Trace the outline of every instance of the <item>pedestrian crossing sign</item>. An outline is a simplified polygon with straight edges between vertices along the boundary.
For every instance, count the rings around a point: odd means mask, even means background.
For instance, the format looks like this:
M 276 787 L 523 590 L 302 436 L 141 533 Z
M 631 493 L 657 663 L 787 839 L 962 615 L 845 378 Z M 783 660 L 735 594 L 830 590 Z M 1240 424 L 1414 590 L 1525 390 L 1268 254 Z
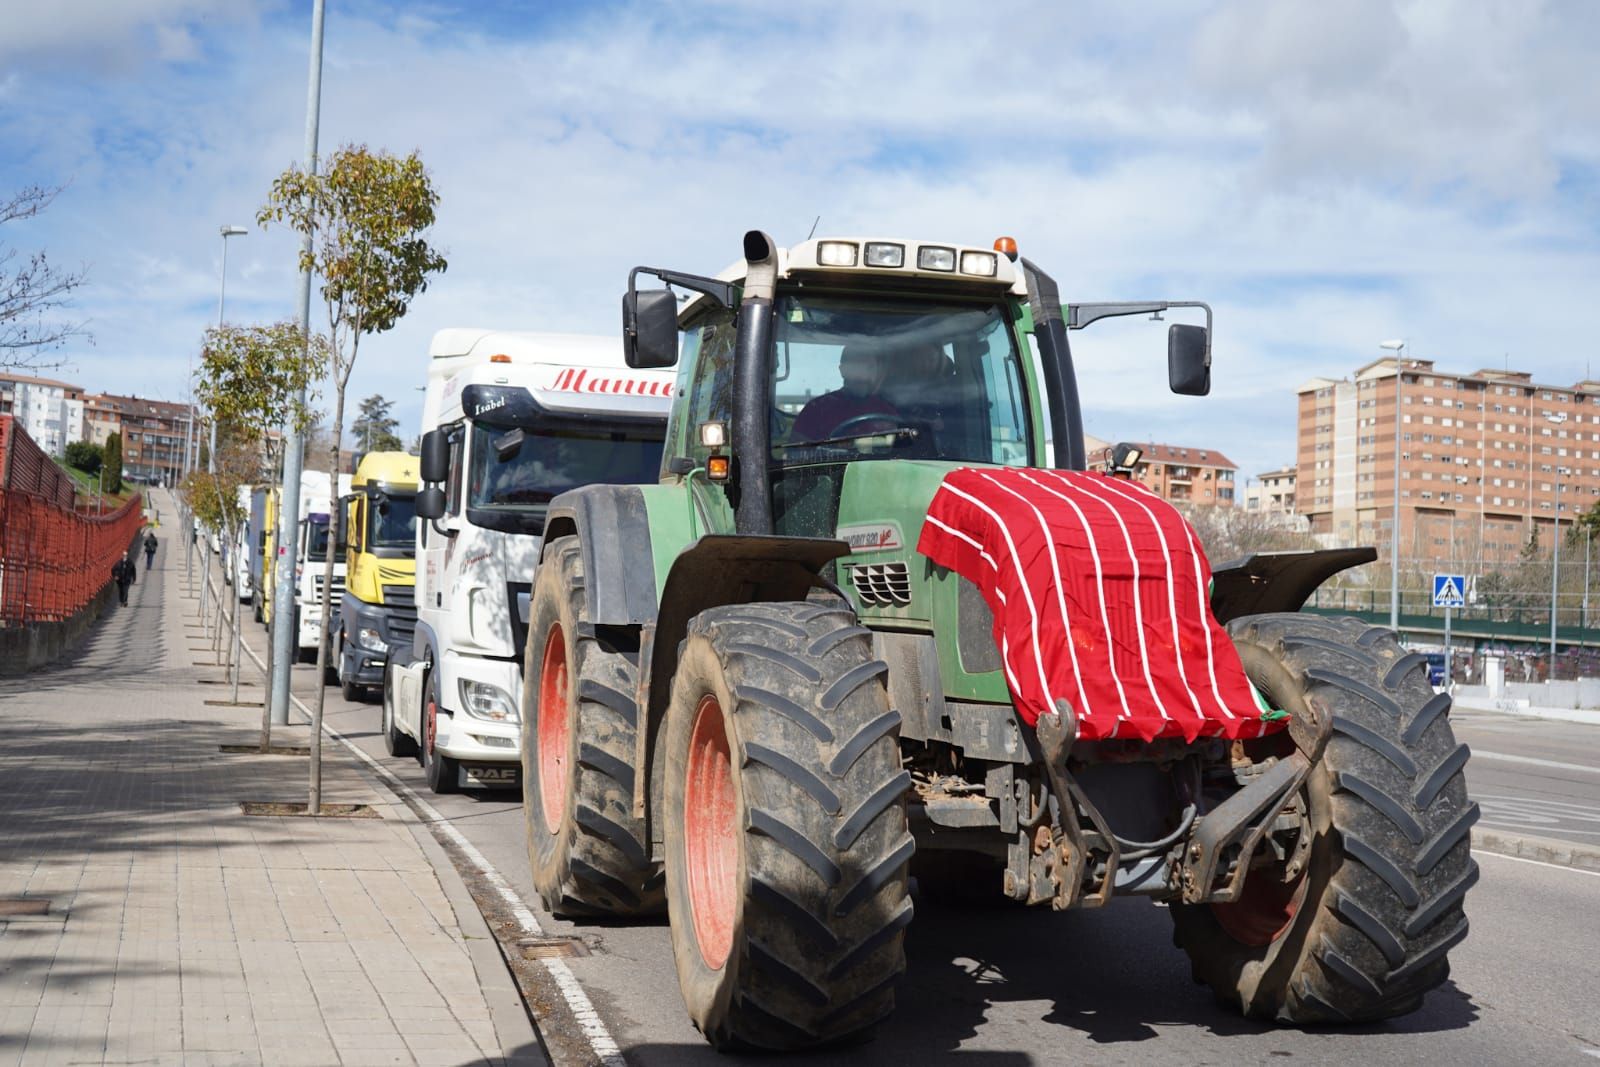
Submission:
M 1433 578 L 1433 607 L 1460 608 L 1465 606 L 1464 592 L 1466 585 L 1465 576 L 1456 574 L 1435 574 Z

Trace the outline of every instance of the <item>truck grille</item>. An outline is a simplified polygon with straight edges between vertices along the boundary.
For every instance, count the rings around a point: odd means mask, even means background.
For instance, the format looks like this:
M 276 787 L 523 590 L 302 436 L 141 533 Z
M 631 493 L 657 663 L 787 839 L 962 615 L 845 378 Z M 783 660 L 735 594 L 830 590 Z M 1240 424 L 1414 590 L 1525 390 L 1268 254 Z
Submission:
M 905 606 L 911 602 L 909 569 L 906 563 L 897 561 L 881 564 L 853 564 L 846 567 L 849 577 L 863 604 L 882 607 Z
M 401 648 L 410 648 L 416 625 L 416 616 L 414 586 L 384 584 L 382 588 L 384 605 L 390 609 L 388 618 L 389 645 Z

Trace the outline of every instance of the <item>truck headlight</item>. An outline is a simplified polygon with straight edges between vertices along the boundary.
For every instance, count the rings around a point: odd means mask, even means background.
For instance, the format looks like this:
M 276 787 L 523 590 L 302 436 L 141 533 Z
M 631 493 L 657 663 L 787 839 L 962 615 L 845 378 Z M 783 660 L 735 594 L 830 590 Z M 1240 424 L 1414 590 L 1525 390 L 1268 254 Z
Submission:
M 459 688 L 462 707 L 469 715 L 482 720 L 502 722 L 519 722 L 520 718 L 516 703 L 504 690 L 491 684 L 467 679 L 459 679 Z
M 357 643 L 365 649 L 380 653 L 386 653 L 390 648 L 376 628 L 363 626 L 357 630 Z

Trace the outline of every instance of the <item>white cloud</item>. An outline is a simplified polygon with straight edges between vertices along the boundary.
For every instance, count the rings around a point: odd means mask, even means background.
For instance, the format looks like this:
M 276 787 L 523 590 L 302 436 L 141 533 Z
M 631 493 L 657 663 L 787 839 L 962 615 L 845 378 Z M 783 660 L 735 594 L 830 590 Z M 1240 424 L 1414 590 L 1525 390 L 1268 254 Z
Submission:
M 439 326 L 467 324 L 616 333 L 626 270 L 638 262 L 712 272 L 734 258 L 743 229 L 759 225 L 792 242 L 821 214 L 823 230 L 932 235 L 981 244 L 1008 232 L 1077 299 L 1202 298 L 1217 306 L 1216 396 L 1202 402 L 1163 393 L 1161 327 L 1137 321 L 1075 333 L 1090 428 L 1104 436 L 1151 437 L 1220 448 L 1254 472 L 1291 458 L 1294 386 L 1316 373 L 1341 375 L 1373 355 L 1376 339 L 1403 334 L 1444 365 L 1466 370 L 1504 357 L 1559 382 L 1583 376 L 1588 342 L 1577 316 L 1600 275 L 1592 192 L 1571 189 L 1596 162 L 1596 103 L 1581 66 L 1600 21 L 1583 5 L 1187 3 L 1042 6 L 1025 26 L 916 3 L 859 5 L 840 2 L 781 10 L 760 3 L 656 4 L 551 19 L 526 38 L 473 23 L 474 8 L 329 13 L 322 141 L 325 150 L 347 139 L 424 154 L 443 194 L 437 235 L 452 264 L 393 333 L 365 343 L 352 395 L 383 391 L 413 420 L 427 337 Z M 82 71 L 0 73 L 29 109 L 0 115 L 0 184 L 73 179 L 40 235 L 56 255 L 93 261 L 93 287 L 83 293 L 99 345 L 75 354 L 84 385 L 177 393 L 190 350 L 215 313 L 220 223 L 248 223 L 273 175 L 300 155 L 306 62 L 304 13 L 267 20 L 242 40 L 212 7 L 175 1 L 108 16 L 104 38 L 134 54 L 162 27 L 198 61 L 179 71 L 148 63 L 110 92 Z M 294 313 L 293 239 L 256 231 L 229 246 L 229 318 L 281 319 Z

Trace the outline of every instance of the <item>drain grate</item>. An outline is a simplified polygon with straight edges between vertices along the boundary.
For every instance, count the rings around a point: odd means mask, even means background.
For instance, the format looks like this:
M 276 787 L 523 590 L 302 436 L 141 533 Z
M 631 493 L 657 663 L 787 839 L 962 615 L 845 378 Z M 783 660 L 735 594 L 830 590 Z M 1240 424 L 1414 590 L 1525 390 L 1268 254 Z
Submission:
M 48 914 L 51 901 L 47 898 L 12 897 L 10 898 L 0 898 L 0 918 L 22 916 L 40 916 Z
M 590 955 L 589 947 L 580 939 L 569 937 L 547 937 L 517 940 L 516 944 L 524 959 L 540 959 L 586 957 Z
M 220 752 L 276 756 L 307 756 L 311 753 L 308 746 L 283 745 L 272 745 L 263 753 L 259 744 L 224 744 L 218 746 Z

